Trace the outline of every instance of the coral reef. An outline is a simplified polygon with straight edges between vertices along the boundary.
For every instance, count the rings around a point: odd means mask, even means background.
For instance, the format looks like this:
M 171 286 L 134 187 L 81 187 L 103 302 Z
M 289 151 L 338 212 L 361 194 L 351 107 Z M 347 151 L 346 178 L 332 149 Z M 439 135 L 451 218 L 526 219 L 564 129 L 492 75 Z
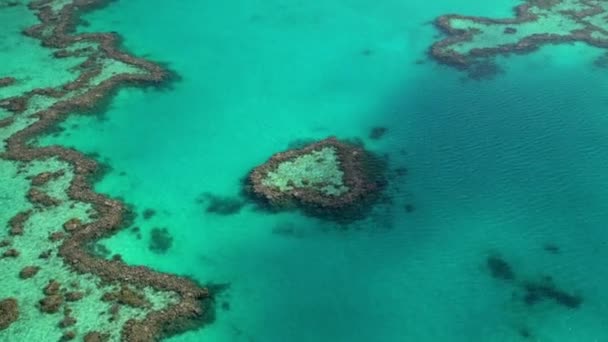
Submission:
M 127 311 L 112 325 L 100 326 L 98 335 L 87 335 L 89 340 L 120 339 L 127 341 L 153 341 L 180 331 L 202 325 L 201 318 L 210 315 L 203 303 L 209 295 L 207 290 L 189 279 L 155 271 L 143 266 L 130 266 L 119 260 L 104 260 L 87 252 L 87 247 L 125 226 L 127 208 L 123 203 L 94 192 L 90 183 L 102 174 L 100 164 L 77 151 L 59 146 L 37 147 L 32 145 L 40 134 L 45 133 L 70 114 L 104 106 L 119 87 L 130 85 L 157 86 L 171 80 L 171 74 L 156 64 L 132 56 L 117 49 L 120 39 L 115 33 L 74 33 L 79 15 L 86 11 L 106 5 L 109 0 L 37 0 L 29 3 L 28 8 L 35 13 L 39 23 L 22 31 L 28 37 L 39 40 L 51 59 L 72 60 L 78 62 L 68 68 L 73 77 L 62 79 L 60 85 L 38 86 L 36 77 L 9 74 L 2 78 L 3 88 L 0 97 L 0 110 L 8 112 L 7 117 L 0 120 L 0 126 L 3 142 L 0 146 L 0 164 L 20 166 L 14 177 L 29 179 L 31 187 L 21 193 L 15 192 L 15 200 L 27 198 L 27 205 L 13 207 L 8 230 L 11 237 L 1 255 L 2 268 L 10 266 L 13 272 L 28 277 L 34 272 L 23 267 L 43 261 L 45 270 L 52 265 L 62 278 L 56 279 L 77 278 L 89 283 L 88 291 L 102 292 L 109 287 L 143 289 L 158 296 L 158 303 Z M 64 331 L 61 340 L 76 339 L 81 320 L 76 311 L 67 310 L 67 302 L 96 300 L 101 305 L 111 305 L 100 301 L 98 296 L 83 296 L 81 292 L 68 292 L 57 283 L 51 282 L 44 289 L 45 297 L 32 299 L 31 305 L 38 305 L 39 310 L 45 313 L 56 313 L 63 307 L 68 313 L 61 325 L 75 330 Z M 59 169 L 39 170 L 33 166 L 50 161 L 63 166 Z M 19 283 L 26 286 L 44 281 L 49 272 L 39 272 L 34 280 Z M 5 309 L 11 306 L 3 302 L 0 317 L 0 322 L 5 322 Z M 30 247 L 41 249 L 33 251 L 22 249 L 29 240 L 37 242 Z M 88 215 L 73 216 L 81 208 L 87 208 Z M 57 217 L 66 224 L 50 221 L 47 217 Z M 27 9 L 18 3 L 13 7 Z M 46 327 L 34 330 L 45 331 Z M 17 82 L 20 87 L 11 86 Z M 59 218 L 64 213 L 69 216 Z
M 265 163 L 255 168 L 249 175 L 247 191 L 257 198 L 264 201 L 274 208 L 286 208 L 298 206 L 318 214 L 335 214 L 343 210 L 363 203 L 381 190 L 385 184 L 383 173 L 384 165 L 378 169 L 377 159 L 371 153 L 356 145 L 340 141 L 333 136 L 299 149 L 294 149 L 276 154 Z
M 441 16 L 435 20 L 436 26 L 448 36 L 432 45 L 429 53 L 439 62 L 472 72 L 473 78 L 484 78 L 499 71 L 492 62 L 488 62 L 488 58 L 511 53 L 525 53 L 533 51 L 543 45 L 576 42 L 583 42 L 604 49 L 608 49 L 608 32 L 605 28 L 608 11 L 608 2 L 600 0 L 529 0 L 515 8 L 516 18 L 498 19 L 452 14 Z

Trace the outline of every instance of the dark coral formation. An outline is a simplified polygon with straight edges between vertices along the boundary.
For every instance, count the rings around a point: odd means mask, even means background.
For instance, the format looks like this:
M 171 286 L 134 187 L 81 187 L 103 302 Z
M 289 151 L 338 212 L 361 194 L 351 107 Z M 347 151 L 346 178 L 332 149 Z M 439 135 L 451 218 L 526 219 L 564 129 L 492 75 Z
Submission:
M 44 288 L 43 291 L 43 292 L 46 296 L 58 294 L 61 288 L 61 284 L 55 280 L 53 279 L 51 279 Z
M 26 266 L 20 271 L 19 276 L 22 279 L 28 279 L 33 277 L 39 272 L 40 268 L 41 267 L 35 266 Z
M 608 68 L 608 53 L 604 53 L 599 57 L 595 59 L 593 63 L 595 67 L 604 69 Z
M 141 240 L 142 236 L 140 227 L 136 226 L 134 227 L 132 227 L 129 231 L 133 234 L 134 234 L 137 239 L 140 240 Z
M 532 334 L 528 327 L 522 327 L 518 329 L 518 334 L 523 338 L 527 339 L 532 337 Z
M 511 265 L 499 256 L 493 255 L 486 258 L 486 265 L 492 276 L 497 279 L 511 283 L 524 293 L 522 297 L 515 296 L 514 299 L 521 299 L 526 305 L 531 306 L 546 300 L 551 300 L 558 304 L 571 309 L 577 308 L 582 304 L 583 300 L 580 296 L 571 294 L 558 288 L 554 283 L 552 277 L 545 276 L 538 280 L 524 280 L 517 282 L 515 273 Z
M 148 220 L 154 216 L 155 216 L 156 212 L 154 209 L 149 209 L 149 208 L 144 210 L 143 215 L 142 215 L 144 220 Z
M 53 295 L 48 295 L 39 301 L 39 307 L 42 313 L 54 313 L 58 312 L 60 308 L 63 303 L 63 299 L 61 295 L 55 294 Z
M 478 61 L 474 63 L 469 66 L 467 71 L 470 79 L 478 81 L 483 80 L 489 80 L 504 72 L 494 61 L 488 60 L 484 60 L 482 61 Z
M 492 277 L 497 279 L 508 280 L 515 280 L 515 275 L 510 265 L 503 259 L 497 256 L 489 256 L 486 261 L 487 266 L 491 273 Z
M 1 77 L 0 80 L 0 88 L 9 86 L 15 83 L 15 78 L 11 77 Z
M 545 300 L 552 300 L 561 305 L 571 309 L 578 308 L 582 302 L 582 297 L 574 295 L 557 288 L 550 278 L 546 278 L 539 282 L 526 282 L 524 285 L 525 292 L 524 301 L 527 305 L 533 305 Z
M 7 99 L 0 101 L 0 107 L 14 113 L 20 113 L 24 111 L 27 107 L 27 99 L 22 97 L 18 97 L 20 98 L 13 98 Z
M 100 333 L 101 332 L 88 332 L 84 337 L 84 342 L 105 342 L 109 341 L 109 335 Z
M 326 139 L 310 144 L 302 148 L 289 150 L 275 154 L 265 163 L 257 167 L 249 174 L 246 192 L 272 208 L 287 208 L 300 207 L 313 214 L 323 217 L 345 217 L 344 212 L 354 208 L 371 203 L 371 199 L 381 191 L 386 184 L 384 173 L 386 166 L 382 161 L 358 145 L 340 141 L 334 137 Z M 282 189 L 266 182 L 266 178 L 283 164 L 291 162 L 302 156 L 308 156 L 327 148 L 332 149 L 337 159 L 337 167 L 341 173 L 341 185 L 344 190 L 340 193 L 329 193 L 322 190 L 327 184 L 307 182 L 306 175 L 300 175 L 303 179 L 302 186 L 297 186 L 294 182 L 288 181 L 288 189 Z M 315 165 L 305 167 L 314 173 Z M 320 163 L 325 160 L 316 160 Z
M 62 170 L 58 170 L 60 171 L 52 172 L 43 172 L 39 174 L 32 178 L 31 183 L 34 186 L 41 186 L 49 182 L 49 181 L 57 179 L 63 176 L 66 173 Z
M 2 253 L 2 257 L 7 258 L 17 258 L 20 254 L 21 253 L 17 250 L 13 248 L 11 249 L 9 249 Z
M 9 222 L 9 234 L 13 236 L 18 235 L 23 235 L 23 231 L 25 223 L 31 216 L 34 212 L 31 210 L 26 210 L 28 211 L 21 212 L 15 215 Z
M 34 114 L 39 120 L 14 134 L 6 140 L 6 152 L 2 153 L 3 158 L 26 162 L 41 159 L 55 158 L 73 165 L 74 174 L 67 194 L 72 200 L 90 203 L 95 210 L 96 220 L 87 225 L 86 229 L 78 229 L 67 235 L 53 234 L 53 241 L 62 240 L 58 254 L 71 269 L 79 273 L 92 273 L 106 283 L 130 284 L 136 286 L 148 286 L 163 291 L 175 291 L 179 296 L 179 301 L 160 310 L 152 311 L 142 320 L 129 320 L 122 329 L 122 339 L 126 341 L 152 341 L 185 328 L 194 328 L 187 324 L 205 316 L 206 312 L 201 303 L 209 295 L 207 290 L 187 279 L 157 272 L 143 266 L 133 267 L 119 261 L 102 260 L 86 252 L 86 246 L 103 237 L 109 236 L 122 226 L 125 207 L 121 202 L 106 197 L 93 191 L 90 184 L 100 169 L 98 164 L 77 151 L 57 146 L 41 148 L 29 146 L 27 142 L 44 132 L 73 112 L 83 112 L 107 103 L 108 96 L 124 85 L 158 85 L 170 79 L 170 74 L 157 65 L 122 52 L 117 49 L 119 38 L 115 33 L 91 33 L 73 34 L 80 13 L 105 4 L 107 0 L 75 0 L 66 4 L 57 12 L 50 6 L 54 4 L 47 0 L 38 0 L 30 3 L 29 7 L 37 13 L 40 23 L 24 31 L 26 35 L 40 40 L 44 46 L 57 49 L 65 49 L 61 56 L 80 56 L 86 59 L 76 70 L 81 73 L 75 80 L 56 88 L 35 89 L 22 96 L 0 100 L 0 106 L 14 113 L 23 113 L 30 105 L 30 99 L 39 94 L 59 100 L 54 105 Z M 118 73 L 95 85 L 90 84 L 93 78 L 101 74 L 105 59 L 113 59 L 139 68 L 144 71 L 137 73 Z M 55 205 L 59 202 L 35 187 L 28 194 L 28 199 L 39 206 Z M 51 294 L 40 301 L 40 309 L 44 312 L 56 312 L 63 301 L 61 294 Z M 75 43 L 89 43 L 97 47 L 82 51 L 66 50 Z M 75 338 L 75 332 L 66 332 L 65 339 Z M 19 253 L 13 250 L 5 252 L 6 256 L 15 256 Z
M 80 300 L 85 297 L 85 293 L 81 291 L 69 291 L 71 292 L 66 292 L 64 296 L 66 301 L 71 302 L 75 302 Z
M 160 254 L 164 254 L 172 247 L 173 239 L 166 228 L 154 228 L 151 230 L 150 237 L 149 248 L 152 252 Z
M 39 258 L 42 259 L 48 259 L 52 254 L 52 250 L 50 249 L 45 251 L 44 251 L 40 253 Z
M 41 206 L 46 207 L 55 206 L 60 204 L 61 202 L 57 199 L 38 189 L 32 188 L 27 194 L 27 198 L 30 203 Z
M 604 49 L 608 49 L 607 30 L 594 24 L 592 17 L 596 18 L 604 14 L 606 10 L 603 3 L 597 0 L 572 0 L 572 9 L 562 10 L 552 8 L 567 1 L 563 0 L 542 1 L 537 0 L 530 0 L 515 8 L 516 18 L 499 19 L 451 14 L 438 17 L 435 21 L 436 26 L 449 36 L 433 44 L 429 52 L 438 62 L 462 69 L 469 69 L 486 58 L 513 53 L 525 53 L 533 51 L 543 45 L 563 43 L 582 42 Z M 524 36 L 514 42 L 510 39 L 504 39 L 508 42 L 502 43 L 498 38 L 492 46 L 474 47 L 464 51 L 458 51 L 455 47 L 463 43 L 472 42 L 483 30 L 472 26 L 466 29 L 456 28 L 452 25 L 452 20 L 466 21 L 484 26 L 500 25 L 505 27 L 502 33 L 507 36 L 512 36 L 518 33 L 517 26 L 521 24 L 532 23 L 549 14 L 556 17 L 555 22 L 565 19 L 573 21 L 577 26 L 563 33 L 554 32 L 536 33 Z
M 543 246 L 543 249 L 549 253 L 554 254 L 559 254 L 561 251 L 560 247 L 556 245 L 551 243 L 548 243 Z
M 61 341 L 69 341 L 73 340 L 76 336 L 76 332 L 72 330 L 65 332 L 62 336 L 60 340 Z
M 220 196 L 209 193 L 202 193 L 197 199 L 197 203 L 206 204 L 205 212 L 225 216 L 237 214 L 244 207 L 245 203 L 243 200 L 237 197 L 228 197 Z
M 0 331 L 1 331 L 7 328 L 16 321 L 18 320 L 19 316 L 19 307 L 16 299 L 12 298 L 7 298 L 0 301 Z
M 388 131 L 388 128 L 384 127 L 375 127 L 370 131 L 369 138 L 373 140 L 377 140 L 381 139 Z

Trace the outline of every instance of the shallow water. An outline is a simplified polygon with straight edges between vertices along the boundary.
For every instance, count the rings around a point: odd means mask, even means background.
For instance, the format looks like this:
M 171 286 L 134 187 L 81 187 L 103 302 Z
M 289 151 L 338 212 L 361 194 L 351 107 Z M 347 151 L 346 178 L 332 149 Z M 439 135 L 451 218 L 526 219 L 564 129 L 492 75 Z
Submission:
M 607 270 L 602 261 L 608 256 L 608 163 L 607 72 L 591 64 L 602 52 L 582 44 L 547 47 L 526 56 L 500 57 L 499 64 L 504 71 L 492 80 L 472 81 L 458 71 L 437 64 L 426 55 L 427 48 L 441 36 L 430 22 L 439 15 L 453 13 L 499 17 L 511 16 L 514 1 L 440 1 L 427 3 L 392 0 L 381 5 L 365 0 L 336 0 L 321 3 L 274 1 L 262 3 L 250 0 L 203 3 L 197 1 L 161 2 L 122 1 L 84 16 L 83 31 L 119 31 L 129 52 L 156 61 L 162 61 L 183 78 L 167 90 L 124 89 L 112 100 L 110 108 L 93 116 L 73 116 L 63 123 L 64 132 L 39 139 L 40 145 L 59 144 L 97 155 L 113 169 L 95 186 L 97 190 L 132 203 L 140 214 L 133 225 L 141 228 L 141 239 L 128 229 L 101 243 L 129 263 L 148 265 L 158 270 L 191 276 L 203 283 L 229 284 L 216 298 L 217 321 L 199 330 L 173 337 L 169 341 L 525 341 L 527 331 L 537 341 L 608 341 Z M 331 136 L 362 139 L 368 149 L 388 157 L 390 169 L 407 168 L 407 176 L 392 176 L 387 193 L 392 201 L 378 204 L 366 219 L 345 225 L 309 218 L 297 212 L 274 214 L 257 210 L 249 203 L 231 216 L 205 212 L 206 202 L 196 201 L 203 193 L 238 199 L 242 179 L 251 169 L 296 140 Z M 529 306 L 523 300 L 522 282 L 537 281 L 549 275 L 558 288 L 584 299 L 578 308 L 569 308 L 548 299 Z M 489 255 L 499 255 L 512 265 L 517 280 L 511 282 L 494 279 L 485 264 Z M 165 254 L 148 249 L 153 228 L 166 228 L 173 240 Z M 372 127 L 388 127 L 386 135 L 378 140 L 368 138 Z M 157 213 L 146 220 L 143 210 L 153 209 Z

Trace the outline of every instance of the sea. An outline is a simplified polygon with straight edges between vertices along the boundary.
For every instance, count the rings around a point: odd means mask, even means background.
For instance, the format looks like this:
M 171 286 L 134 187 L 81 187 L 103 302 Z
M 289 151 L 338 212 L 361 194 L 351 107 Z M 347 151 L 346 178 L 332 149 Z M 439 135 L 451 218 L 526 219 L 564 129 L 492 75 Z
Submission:
M 372 1 L 368 0 L 247 0 L 197 1 L 122 0 L 83 15 L 78 32 L 118 32 L 124 51 L 161 64 L 178 76 L 162 88 L 122 88 L 107 105 L 89 113 L 75 113 L 59 125 L 60 129 L 38 139 L 38 145 L 66 145 L 88 154 L 106 165 L 107 172 L 95 185 L 96 191 L 124 200 L 138 214 L 131 226 L 98 243 L 126 262 L 192 278 L 217 290 L 214 294 L 214 320 L 198 329 L 168 338 L 167 342 L 251 342 L 556 341 L 608 341 L 608 71 L 592 63 L 605 52 L 582 43 L 549 45 L 527 54 L 496 56 L 501 73 L 477 81 L 455 68 L 439 64 L 428 53 L 430 45 L 446 37 L 432 22 L 440 15 L 457 14 L 499 18 L 514 17 L 515 0 Z M 277 152 L 331 136 L 363 143 L 366 149 L 386 159 L 388 184 L 382 197 L 364 217 L 343 223 L 307 215 L 297 210 L 269 213 L 241 194 L 246 174 Z M 154 232 L 162 231 L 170 247 L 154 248 Z M 371 134 L 376 127 L 386 131 L 380 138 Z M 228 204 L 230 210 L 212 210 L 217 205 Z

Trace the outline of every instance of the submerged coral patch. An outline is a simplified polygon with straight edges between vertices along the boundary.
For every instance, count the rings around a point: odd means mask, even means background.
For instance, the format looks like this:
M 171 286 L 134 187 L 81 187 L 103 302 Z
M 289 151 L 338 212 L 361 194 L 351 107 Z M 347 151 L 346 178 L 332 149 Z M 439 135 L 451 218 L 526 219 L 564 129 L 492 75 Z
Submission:
M 486 261 L 487 266 L 491 273 L 492 277 L 497 279 L 508 280 L 515 280 L 515 275 L 510 265 L 503 259 L 497 256 L 489 256 Z
M 166 228 L 153 228 L 150 233 L 150 237 L 149 248 L 153 253 L 163 254 L 167 252 L 171 247 L 173 243 L 173 239 Z
M 582 297 L 572 294 L 557 287 L 551 276 L 543 276 L 538 280 L 533 278 L 516 281 L 516 274 L 511 265 L 504 259 L 493 254 L 486 259 L 486 265 L 493 278 L 508 282 L 517 288 L 518 291 L 523 292 L 522 296 L 514 296 L 513 298 L 521 301 L 528 306 L 534 305 L 544 301 L 552 301 L 562 306 L 572 309 L 577 308 L 581 305 L 583 301 Z
M 389 128 L 377 126 L 379 127 L 373 127 L 371 130 L 369 134 L 369 138 L 373 140 L 378 140 L 382 138 L 388 131 L 388 129 Z
M 205 212 L 224 216 L 233 215 L 239 213 L 245 205 L 245 201 L 238 197 L 234 197 L 220 196 L 205 192 L 197 198 L 196 202 L 200 204 L 205 204 Z
M 560 247 L 556 245 L 551 243 L 548 243 L 544 245 L 543 248 L 546 252 L 553 254 L 559 254 L 561 251 Z
M 582 302 L 582 297 L 568 293 L 556 287 L 550 278 L 537 282 L 526 282 L 524 285 L 525 292 L 524 301 L 527 305 L 533 305 L 545 300 L 551 300 L 556 303 L 571 309 L 578 308 Z
M 144 210 L 142 216 L 144 220 L 148 220 L 152 218 L 152 217 L 156 215 L 156 211 L 153 209 L 152 209 L 149 208 Z

